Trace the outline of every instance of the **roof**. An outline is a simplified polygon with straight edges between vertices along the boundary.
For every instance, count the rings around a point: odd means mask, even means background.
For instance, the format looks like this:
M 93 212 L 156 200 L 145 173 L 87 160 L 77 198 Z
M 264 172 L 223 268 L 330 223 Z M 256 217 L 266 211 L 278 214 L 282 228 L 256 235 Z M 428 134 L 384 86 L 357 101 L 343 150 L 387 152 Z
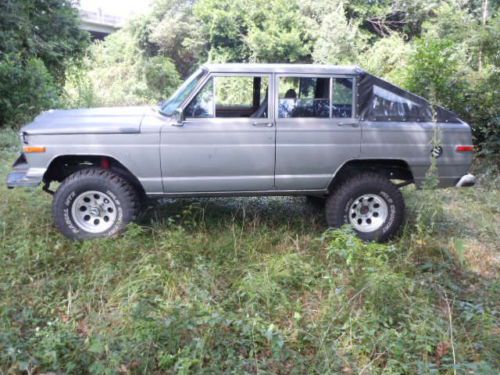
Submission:
M 355 65 L 348 65 L 344 66 L 338 65 L 302 64 L 277 64 L 237 63 L 228 63 L 226 64 L 205 64 L 202 66 L 211 72 L 222 73 L 278 73 L 319 74 L 343 74 L 352 75 L 360 73 L 364 71 L 359 67 Z

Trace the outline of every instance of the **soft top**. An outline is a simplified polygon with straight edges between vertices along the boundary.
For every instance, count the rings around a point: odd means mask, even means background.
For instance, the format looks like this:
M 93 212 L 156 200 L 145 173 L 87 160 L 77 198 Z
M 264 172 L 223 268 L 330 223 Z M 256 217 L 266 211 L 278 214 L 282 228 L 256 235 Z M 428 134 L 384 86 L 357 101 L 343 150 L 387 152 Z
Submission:
M 275 73 L 320 74 L 355 75 L 364 71 L 361 68 L 355 65 L 331 65 L 309 64 L 270 64 L 248 63 L 229 63 L 225 64 L 206 64 L 202 66 L 210 72 L 221 73 Z
M 424 98 L 396 86 L 382 79 L 372 75 L 362 70 L 358 75 L 357 80 L 357 112 L 359 117 L 364 120 L 378 121 L 423 122 L 456 123 L 461 122 L 455 113 L 440 106 L 434 105 Z

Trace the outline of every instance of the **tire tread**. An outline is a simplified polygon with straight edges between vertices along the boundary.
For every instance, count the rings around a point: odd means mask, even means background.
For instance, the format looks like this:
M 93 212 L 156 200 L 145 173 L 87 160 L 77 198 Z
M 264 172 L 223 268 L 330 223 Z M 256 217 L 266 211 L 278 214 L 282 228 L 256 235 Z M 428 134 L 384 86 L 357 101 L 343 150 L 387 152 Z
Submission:
M 348 197 L 352 195 L 353 188 L 371 184 L 380 186 L 384 190 L 393 198 L 398 209 L 403 214 L 397 215 L 393 226 L 394 230 L 389 231 L 389 233 L 373 237 L 369 234 L 357 232 L 360 237 L 366 240 L 370 240 L 385 241 L 394 236 L 401 225 L 403 220 L 405 207 L 403 197 L 399 189 L 388 179 L 384 176 L 375 172 L 363 172 L 349 177 L 332 190 L 330 195 L 327 199 L 325 207 L 325 215 L 329 226 L 337 228 L 345 224 L 343 218 L 343 205 Z
M 52 208 L 52 212 L 55 224 L 62 233 L 68 237 L 79 239 L 79 238 L 70 232 L 66 226 L 60 220 L 60 207 L 59 201 L 68 189 L 71 189 L 73 184 L 78 184 L 82 179 L 93 178 L 103 179 L 112 184 L 115 189 L 119 190 L 128 201 L 130 205 L 129 217 L 127 221 L 131 221 L 136 219 L 138 215 L 140 207 L 139 200 L 140 202 L 139 195 L 135 188 L 127 181 L 111 171 L 96 167 L 87 167 L 89 168 L 84 168 L 68 176 L 61 184 L 54 195 Z

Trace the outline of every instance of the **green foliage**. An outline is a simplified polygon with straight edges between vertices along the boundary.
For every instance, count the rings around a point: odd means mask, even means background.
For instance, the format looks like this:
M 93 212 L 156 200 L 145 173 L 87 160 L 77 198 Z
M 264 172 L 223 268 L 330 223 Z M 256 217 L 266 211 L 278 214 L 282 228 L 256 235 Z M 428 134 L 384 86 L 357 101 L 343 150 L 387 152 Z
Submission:
M 132 22 L 134 38 L 137 40 L 140 48 L 146 56 L 152 56 L 157 55 L 166 57 L 172 61 L 183 77 L 185 77 L 192 72 L 195 65 L 201 61 L 206 60 L 206 40 L 202 34 L 202 26 L 199 20 L 194 15 L 194 0 L 159 0 L 153 3 L 151 12 L 147 15 Z
M 473 132 L 475 139 L 475 143 L 481 146 L 481 154 L 490 157 L 497 157 L 500 153 L 500 96 L 498 92 L 500 85 L 500 73 L 498 67 L 490 66 L 479 72 L 474 72 L 467 76 L 466 101 L 465 105 L 458 110 L 464 119 L 473 126 Z
M 249 10 L 241 7 L 245 5 L 244 0 L 231 1 L 233 0 L 200 0 L 195 4 L 194 13 L 201 22 L 202 26 L 202 32 L 205 36 L 207 42 L 208 56 L 208 61 L 224 61 L 231 62 L 246 61 L 249 59 L 250 53 L 242 36 L 248 34 L 248 25 L 245 19 L 246 16 L 245 11 Z
M 78 14 L 71 1 L 65 0 L 22 0 L 14 1 L 9 0 L 0 2 L 0 125 L 15 125 L 27 121 L 42 110 L 49 108 L 57 103 L 57 96 L 65 79 L 65 71 L 68 64 L 77 61 L 84 51 L 88 43 L 87 34 L 78 28 L 79 23 Z
M 62 105 L 69 108 L 88 108 L 98 104 L 98 100 L 97 100 L 94 86 L 87 74 L 88 72 L 80 65 L 73 65 L 68 68 L 66 74 L 66 80 L 62 97 Z
M 96 42 L 90 49 L 88 57 L 84 59 L 83 64 L 73 69 L 65 86 L 65 101 L 67 106 L 85 107 L 92 106 L 107 106 L 132 105 L 148 103 L 156 103 L 162 99 L 168 97 L 180 84 L 179 74 L 174 64 L 168 58 L 159 56 L 149 57 L 142 55 L 129 26 L 111 35 L 104 42 Z
M 155 56 L 144 61 L 142 68 L 145 81 L 148 88 L 148 94 L 157 101 L 168 97 L 181 83 L 178 73 L 174 64 L 170 60 L 160 56 Z
M 425 38 L 417 41 L 415 53 L 410 58 L 409 65 L 406 70 L 404 86 L 413 92 L 428 98 L 434 98 L 436 103 L 450 109 L 454 109 L 458 115 L 472 126 L 475 143 L 482 146 L 483 154 L 495 155 L 500 149 L 500 115 L 499 110 L 500 100 L 497 94 L 499 80 L 497 67 L 489 65 L 485 67 L 480 71 L 474 71 L 461 65 L 465 58 L 459 44 L 455 44 L 452 40 Z
M 463 101 L 460 95 L 463 95 L 463 88 L 462 83 L 457 74 L 458 68 L 458 62 L 455 56 L 454 45 L 451 41 L 443 39 L 421 39 L 416 42 L 416 48 L 415 53 L 411 56 L 407 73 L 407 79 L 405 86 L 411 91 L 428 98 L 432 98 L 434 103 L 448 107 L 454 102 Z
M 250 53 L 250 60 L 257 62 L 298 62 L 306 60 L 311 52 L 308 36 L 305 30 L 305 22 L 299 11 L 298 5 L 295 1 L 283 0 L 277 0 L 271 2 L 264 0 L 250 2 L 251 6 L 246 16 L 246 22 L 248 25 L 248 35 L 244 37 Z
M 302 4 L 302 8 L 304 12 L 310 20 L 311 34 L 314 39 L 314 43 L 312 55 L 314 62 L 318 63 L 343 64 L 355 64 L 361 51 L 366 47 L 366 37 L 359 29 L 359 21 L 355 19 L 347 19 L 345 12 L 345 5 L 343 1 L 323 1 L 307 1 Z
M 404 85 L 406 71 L 411 57 L 413 57 L 415 45 L 404 40 L 403 35 L 393 32 L 390 36 L 379 39 L 362 52 L 359 56 L 357 61 L 362 62 L 363 68 L 375 75 L 379 76 L 397 85 Z
M 297 1 L 276 0 L 272 1 L 260 0 L 256 1 L 240 0 L 235 1 L 199 0 L 195 7 L 195 14 L 200 20 L 208 41 L 208 61 L 238 62 L 246 61 L 263 62 L 292 62 L 303 61 L 310 56 L 310 45 L 305 26 L 305 20 L 301 16 Z
M 8 124 L 23 123 L 39 113 L 43 110 L 56 106 L 58 102 L 58 92 L 52 77 L 45 66 L 42 60 L 38 58 L 31 58 L 24 62 L 16 55 L 11 54 L 0 58 L 0 124 Z
M 69 0 L 8 0 L 0 2 L 0 51 L 4 54 L 17 54 L 23 62 L 35 56 L 43 61 L 50 73 L 57 82 L 64 82 L 64 73 L 67 63 L 82 54 L 87 46 L 88 34 L 79 29 L 78 11 L 73 7 L 73 2 Z
M 311 211 L 302 198 L 244 198 L 169 200 L 147 213 L 140 225 L 132 224 L 126 234 L 117 238 L 79 243 L 64 239 L 53 227 L 50 216 L 50 197 L 39 189 L 10 191 L 0 184 L 0 311 L 0 372 L 12 374 L 33 373 L 101 374 L 200 373 L 365 373 L 374 374 L 433 373 L 466 373 L 489 374 L 498 372 L 498 340 L 496 336 L 498 291 L 496 246 L 499 234 L 498 189 L 493 183 L 468 190 L 455 189 L 432 191 L 436 198 L 424 207 L 420 205 L 432 192 L 404 188 L 410 217 L 402 237 L 388 244 L 364 243 L 347 228 L 323 233 L 324 225 L 318 211 Z M 5 178 L 18 151 L 18 137 L 13 129 L 0 132 L 0 180 Z M 437 230 L 426 227 L 420 217 L 431 217 L 438 200 L 443 210 Z

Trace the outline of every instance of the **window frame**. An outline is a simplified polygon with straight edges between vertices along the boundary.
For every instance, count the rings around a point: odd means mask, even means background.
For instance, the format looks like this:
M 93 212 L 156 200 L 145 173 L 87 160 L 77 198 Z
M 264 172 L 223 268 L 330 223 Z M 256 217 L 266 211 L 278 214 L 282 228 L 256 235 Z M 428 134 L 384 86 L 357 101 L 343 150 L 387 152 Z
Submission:
M 357 118 L 356 103 L 357 96 L 356 95 L 356 76 L 348 74 L 341 75 L 339 74 L 325 74 L 303 73 L 280 73 L 275 75 L 274 85 L 275 83 L 275 101 L 274 99 L 275 117 L 275 121 L 288 121 L 309 119 L 310 120 L 319 120 L 323 121 L 328 120 L 338 120 L 355 119 Z M 280 98 L 279 97 L 279 92 L 280 78 L 287 78 L 285 77 L 300 78 L 329 78 L 329 117 L 279 117 L 279 110 L 278 112 Z M 333 111 L 333 99 L 334 79 L 338 78 L 347 78 L 352 79 L 352 104 L 351 117 L 332 117 Z
M 181 106 L 183 112 L 192 101 L 211 79 L 213 79 L 213 83 L 212 94 L 214 99 L 213 102 L 213 109 L 214 117 L 186 117 L 186 120 L 193 121 L 204 121 L 208 120 L 227 121 L 231 121 L 252 120 L 253 122 L 261 120 L 271 120 L 274 116 L 274 109 L 272 105 L 273 85 L 273 73 L 255 72 L 210 72 L 200 83 L 200 84 L 193 92 L 191 96 Z M 216 108 L 216 83 L 215 79 L 218 77 L 249 77 L 251 78 L 258 77 L 262 78 L 267 76 L 268 82 L 268 112 L 267 117 L 261 117 L 257 118 L 249 117 L 217 117 Z

